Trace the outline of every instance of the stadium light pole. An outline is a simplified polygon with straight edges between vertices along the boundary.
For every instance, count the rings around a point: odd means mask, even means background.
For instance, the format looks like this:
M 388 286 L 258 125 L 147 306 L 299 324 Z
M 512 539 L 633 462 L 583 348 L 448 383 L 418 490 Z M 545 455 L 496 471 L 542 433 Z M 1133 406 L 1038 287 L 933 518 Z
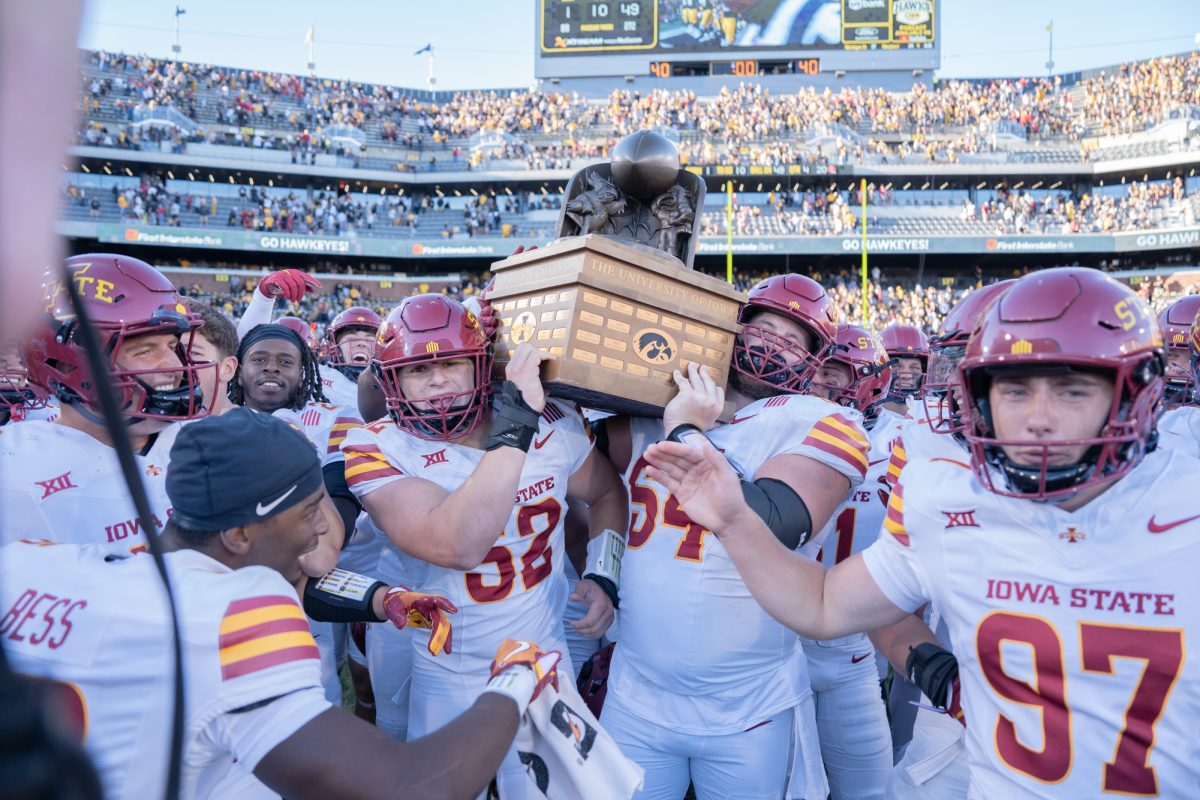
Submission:
M 315 24 L 310 23 L 310 26 L 306 34 L 305 39 L 307 46 L 308 56 L 307 67 L 309 71 L 310 77 L 315 78 L 315 62 L 314 55 L 315 33 Z
M 867 327 L 868 289 L 868 263 L 867 240 L 867 180 L 863 178 L 860 185 L 860 193 L 862 209 L 861 236 L 861 309 L 860 313 L 862 326 Z
M 186 13 L 186 9 L 177 5 L 175 9 L 175 42 L 172 48 L 174 59 L 177 63 L 181 54 L 180 35 L 180 17 Z
M 1052 19 L 1046 27 L 1046 31 L 1048 34 L 1048 59 L 1046 63 L 1047 74 L 1048 76 L 1052 75 L 1054 67 L 1053 54 L 1053 22 Z

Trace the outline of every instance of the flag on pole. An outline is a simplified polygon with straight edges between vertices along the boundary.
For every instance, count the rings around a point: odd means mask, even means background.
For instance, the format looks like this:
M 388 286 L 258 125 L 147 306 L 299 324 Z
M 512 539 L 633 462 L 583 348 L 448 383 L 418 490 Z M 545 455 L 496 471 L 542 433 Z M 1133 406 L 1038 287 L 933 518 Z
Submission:
M 312 44 L 315 38 L 315 25 L 311 24 L 305 36 L 305 44 Z
M 417 50 L 413 56 L 428 52 L 432 54 L 433 50 L 432 41 L 419 50 Z
M 178 5 L 175 10 L 175 16 L 178 17 L 182 15 L 186 14 L 186 10 Z
M 1046 27 L 1045 29 L 1047 33 L 1052 33 L 1053 31 L 1053 22 L 1051 21 Z

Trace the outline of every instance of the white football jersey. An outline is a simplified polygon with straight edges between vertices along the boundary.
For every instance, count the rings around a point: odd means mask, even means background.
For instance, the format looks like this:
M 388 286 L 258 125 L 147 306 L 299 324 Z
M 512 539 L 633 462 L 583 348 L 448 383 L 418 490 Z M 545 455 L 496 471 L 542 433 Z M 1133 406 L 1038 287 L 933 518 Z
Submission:
M 67 543 L 103 545 L 110 553 L 127 554 L 145 549 L 145 537 L 117 459 L 115 450 L 86 433 L 59 423 L 33 421 L 0 429 L 0 544 L 23 539 L 42 539 Z M 135 455 L 156 527 L 161 530 L 172 509 L 164 487 L 171 449 L 181 425 L 172 423 L 158 433 L 146 455 Z
M 865 549 L 877 539 L 886 509 L 890 489 L 886 477 L 893 446 L 899 443 L 904 417 L 883 409 L 874 427 L 867 434 L 870 444 L 868 467 L 863 482 L 837 510 L 826 525 L 826 530 L 813 539 L 822 542 L 817 557 L 827 569 Z
M 453 672 L 483 675 L 504 638 L 526 639 L 539 642 L 560 642 L 567 590 L 563 567 L 564 551 L 563 521 L 565 516 L 568 479 L 582 466 L 592 449 L 591 437 L 577 409 L 553 399 L 547 401 L 537 434 L 527 455 L 508 523 L 483 561 L 473 570 L 467 572 L 425 563 L 416 583 L 421 590 L 446 596 L 460 609 L 453 618 L 454 652 L 437 656 L 437 665 Z M 424 440 L 401 430 L 387 419 L 348 431 L 343 447 L 348 485 L 360 498 L 387 484 L 409 476 L 426 479 L 452 492 L 464 483 L 484 456 L 484 451 L 454 443 Z M 430 631 L 418 630 L 415 634 L 416 658 L 430 658 L 426 646 Z M 394 561 L 381 556 L 381 571 Z
M 14 543 L 0 551 L 0 631 L 7 658 L 18 673 L 47 678 L 59 683 L 84 745 L 97 768 L 108 798 L 137 800 L 162 796 L 167 772 L 172 683 L 170 622 L 163 587 L 150 557 L 115 558 L 101 546 L 42 543 Z M 183 647 L 186 702 L 182 797 L 206 797 L 236 762 L 249 772 L 279 743 L 329 706 L 320 690 L 317 651 L 293 588 L 275 571 L 259 566 L 234 571 L 192 549 L 165 554 L 177 603 Z
M 1164 414 L 1158 422 L 1157 427 L 1159 434 L 1159 447 L 1176 450 L 1200 459 L 1200 406 L 1181 406 Z
M 884 595 L 908 612 L 931 600 L 943 614 L 959 662 L 973 798 L 1080 798 L 1114 794 L 1179 798 L 1200 796 L 1200 643 L 1200 584 L 1194 577 L 1200 558 L 1200 510 L 1194 498 L 1200 479 L 1200 461 L 1170 451 L 1157 451 L 1085 507 L 1068 513 L 1055 505 L 1002 497 L 984 489 L 964 462 L 941 458 L 910 462 L 890 500 L 885 535 L 863 554 L 866 566 Z
M 358 412 L 356 404 L 348 407 L 332 403 L 310 402 L 296 414 L 299 419 L 302 431 L 316 447 L 323 466 L 333 462 L 342 461 L 341 445 L 348 431 L 363 424 Z
M 60 405 L 56 398 L 50 397 L 43 406 L 33 408 L 26 406 L 20 406 L 12 409 L 9 424 L 33 421 L 41 421 L 52 422 L 58 419 L 60 412 Z
M 335 368 L 321 363 L 318 369 L 324 395 L 329 403 L 336 406 L 346 406 L 357 415 L 358 401 L 358 393 L 357 384 Z
M 826 569 L 864 550 L 878 538 L 891 491 L 887 475 L 892 448 L 898 441 L 905 418 L 883 408 L 875 425 L 867 434 L 870 444 L 867 472 L 861 485 L 854 488 L 846 501 L 835 511 L 821 532 L 800 549 L 803 554 L 821 562 Z M 874 651 L 864 632 L 832 640 L 817 641 L 804 639 L 803 643 L 808 659 L 837 659 L 849 654 L 853 659 Z
M 666 488 L 647 477 L 643 451 L 664 437 L 662 419 L 634 418 L 630 420 L 633 459 L 625 475 L 633 511 L 621 576 L 620 639 L 611 665 L 610 688 L 619 694 L 623 705 L 651 721 L 683 733 L 714 735 L 740 731 L 796 704 L 810 692 L 804 656 L 795 633 L 770 617 L 753 599 L 717 538 L 690 520 Z M 708 431 L 708 436 L 747 480 L 751 480 L 763 463 L 776 455 L 795 454 L 815 459 L 849 478 L 852 487 L 860 484 L 868 466 L 868 444 L 858 413 L 811 396 L 783 395 L 757 401 L 739 411 L 730 423 Z

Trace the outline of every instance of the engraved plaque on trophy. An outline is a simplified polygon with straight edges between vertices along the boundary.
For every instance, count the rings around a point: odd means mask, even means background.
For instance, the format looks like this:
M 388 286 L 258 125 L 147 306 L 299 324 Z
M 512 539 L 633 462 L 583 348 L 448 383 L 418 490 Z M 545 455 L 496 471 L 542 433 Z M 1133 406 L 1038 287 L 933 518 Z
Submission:
M 692 362 L 707 366 L 719 386 L 726 384 L 742 294 L 722 280 L 691 269 L 705 189 L 700 177 L 682 170 L 673 144 L 656 134 L 644 130 L 623 139 L 613 150 L 613 163 L 588 166 L 569 181 L 558 228 L 559 238 L 546 247 L 518 254 L 493 265 L 496 281 L 488 296 L 501 322 L 493 374 L 498 377 L 517 346 L 528 341 L 558 357 L 543 365 L 542 378 L 551 395 L 576 401 L 589 408 L 629 414 L 658 415 L 677 390 L 671 372 Z

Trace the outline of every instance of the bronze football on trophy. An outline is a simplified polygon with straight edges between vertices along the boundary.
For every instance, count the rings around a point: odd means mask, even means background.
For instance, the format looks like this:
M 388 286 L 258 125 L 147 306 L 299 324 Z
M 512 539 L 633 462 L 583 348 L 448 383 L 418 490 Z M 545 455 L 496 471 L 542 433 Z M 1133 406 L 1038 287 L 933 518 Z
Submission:
M 642 130 L 625 137 L 613 148 L 611 155 L 611 173 L 617 188 L 642 200 L 649 201 L 671 189 L 676 183 L 681 166 L 677 149 L 667 138 L 653 131 Z

